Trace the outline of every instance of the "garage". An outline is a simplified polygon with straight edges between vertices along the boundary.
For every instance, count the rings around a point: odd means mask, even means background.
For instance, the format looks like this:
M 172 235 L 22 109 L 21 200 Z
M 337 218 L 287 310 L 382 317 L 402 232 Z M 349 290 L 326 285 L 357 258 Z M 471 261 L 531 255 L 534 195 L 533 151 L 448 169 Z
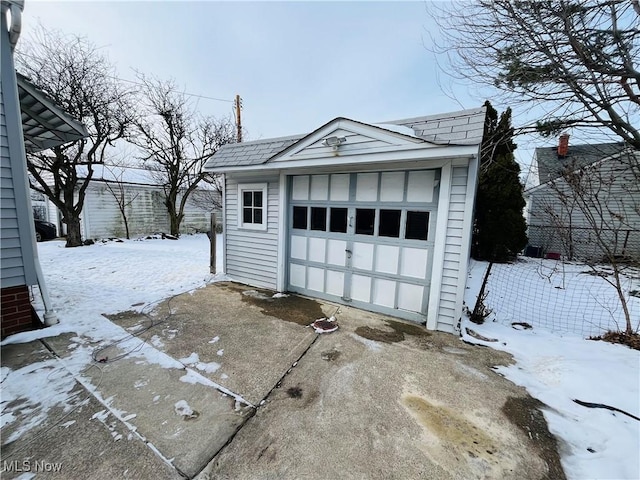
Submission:
M 290 237 L 288 291 L 295 292 L 378 311 L 413 320 L 423 321 L 427 306 L 431 274 L 437 209 L 439 170 L 406 171 L 294 176 L 290 179 L 289 233 Z
M 376 124 L 369 124 L 339 117 L 308 134 L 267 139 L 223 146 L 206 164 L 206 170 L 224 175 L 223 189 L 224 237 L 224 272 L 235 281 L 280 292 L 291 292 L 390 315 L 425 324 L 427 328 L 451 332 L 456 330 L 462 311 L 468 261 L 480 146 L 486 112 L 482 108 Z

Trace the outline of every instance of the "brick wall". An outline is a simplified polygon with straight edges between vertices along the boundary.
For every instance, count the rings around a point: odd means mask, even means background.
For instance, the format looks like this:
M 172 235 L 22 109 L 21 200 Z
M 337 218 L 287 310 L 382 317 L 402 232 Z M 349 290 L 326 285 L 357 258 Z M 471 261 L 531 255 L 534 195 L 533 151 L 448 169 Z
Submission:
M 1 298 L 0 305 L 0 315 L 1 335 L 2 339 L 11 334 L 34 329 L 28 286 L 19 286 L 1 289 L 0 294 Z

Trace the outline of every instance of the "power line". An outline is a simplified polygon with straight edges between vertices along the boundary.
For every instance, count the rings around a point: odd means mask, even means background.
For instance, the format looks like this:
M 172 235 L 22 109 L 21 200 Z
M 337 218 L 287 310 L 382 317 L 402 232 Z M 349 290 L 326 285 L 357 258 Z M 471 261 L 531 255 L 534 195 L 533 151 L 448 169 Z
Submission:
M 170 91 L 177 92 L 189 96 L 206 99 L 216 101 L 231 103 L 235 103 L 235 100 L 231 100 L 219 98 L 185 92 L 180 91 L 176 89 L 170 89 Z M 145 86 L 143 83 L 125 79 L 118 77 L 112 76 L 112 78 L 125 82 L 140 86 Z

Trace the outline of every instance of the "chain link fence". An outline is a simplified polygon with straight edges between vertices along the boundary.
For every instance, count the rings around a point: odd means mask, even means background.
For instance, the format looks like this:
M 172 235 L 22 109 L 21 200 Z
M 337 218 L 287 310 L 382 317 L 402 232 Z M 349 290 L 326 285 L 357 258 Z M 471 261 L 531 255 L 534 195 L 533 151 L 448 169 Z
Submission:
M 491 312 L 486 321 L 496 321 L 509 325 L 515 323 L 528 324 L 534 328 L 539 327 L 558 332 L 568 332 L 587 337 L 600 335 L 610 330 L 618 331 L 626 328 L 625 315 L 616 289 L 607 280 L 614 281 L 612 268 L 605 265 L 598 266 L 596 271 L 584 264 L 559 260 L 520 257 L 516 262 L 509 264 L 493 264 L 485 289 L 484 305 Z M 640 326 L 640 268 L 630 266 L 625 268 L 621 280 L 623 293 L 628 306 L 633 329 L 637 331 Z M 483 277 L 488 264 L 483 262 L 472 262 L 470 274 L 479 288 L 478 277 Z M 473 308 L 473 303 L 469 302 L 469 308 Z

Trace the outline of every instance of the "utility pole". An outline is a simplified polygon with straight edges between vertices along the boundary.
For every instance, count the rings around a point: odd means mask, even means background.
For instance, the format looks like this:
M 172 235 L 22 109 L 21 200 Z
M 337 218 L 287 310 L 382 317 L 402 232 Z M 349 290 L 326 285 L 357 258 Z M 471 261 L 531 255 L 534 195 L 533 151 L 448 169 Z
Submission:
M 242 142 L 242 136 L 241 113 L 241 99 L 239 95 L 236 95 L 235 100 L 236 121 L 237 133 L 237 142 L 240 143 Z

